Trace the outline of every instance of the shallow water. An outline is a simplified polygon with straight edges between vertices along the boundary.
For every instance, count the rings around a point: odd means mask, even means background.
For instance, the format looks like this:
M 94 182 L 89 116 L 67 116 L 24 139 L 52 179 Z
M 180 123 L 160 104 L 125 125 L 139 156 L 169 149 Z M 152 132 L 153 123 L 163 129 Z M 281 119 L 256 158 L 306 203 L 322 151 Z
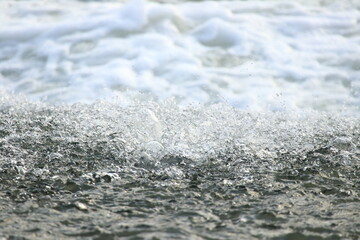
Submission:
M 0 239 L 360 239 L 360 166 L 359 23 L 360 17 L 359 4 L 355 1 L 172 1 L 167 2 L 123 1 L 69 1 L 48 2 L 2 1 L 0 7 Z
M 359 145 L 360 128 L 358 119 L 322 114 L 253 113 L 221 105 L 206 107 L 197 106 L 180 108 L 171 102 L 161 105 L 151 103 L 120 108 L 116 103 L 103 102 L 92 105 L 67 105 L 54 107 L 22 101 L 13 103 L 8 99 L 2 100 L 0 120 L 1 182 L 1 231 L 4 237 L 47 238 L 66 238 L 113 239 L 124 237 L 131 239 L 255 239 L 259 238 L 280 239 L 357 239 L 359 235 L 360 204 L 359 191 L 360 178 Z

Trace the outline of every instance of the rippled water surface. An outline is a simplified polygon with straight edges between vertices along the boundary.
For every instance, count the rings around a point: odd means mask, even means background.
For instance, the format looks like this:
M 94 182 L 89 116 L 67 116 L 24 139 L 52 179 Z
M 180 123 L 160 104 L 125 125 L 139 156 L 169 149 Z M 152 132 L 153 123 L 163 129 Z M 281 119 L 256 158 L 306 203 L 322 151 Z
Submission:
M 0 239 L 277 239 L 360 239 L 360 37 L 360 14 L 358 1 L 73 1 L 8 1 L 0 1 Z
M 162 105 L 154 104 L 138 105 L 121 108 L 115 103 L 103 103 L 54 107 L 21 101 L 10 104 L 8 98 L 1 102 L 0 128 L 1 176 L 1 232 L 5 237 L 44 238 L 69 238 L 114 239 L 122 237 L 133 239 L 235 239 L 243 238 L 300 239 L 357 239 L 359 235 L 360 182 L 359 145 L 360 128 L 358 119 L 323 114 L 291 115 L 283 113 L 255 113 L 238 110 L 221 105 L 179 108 L 171 102 Z

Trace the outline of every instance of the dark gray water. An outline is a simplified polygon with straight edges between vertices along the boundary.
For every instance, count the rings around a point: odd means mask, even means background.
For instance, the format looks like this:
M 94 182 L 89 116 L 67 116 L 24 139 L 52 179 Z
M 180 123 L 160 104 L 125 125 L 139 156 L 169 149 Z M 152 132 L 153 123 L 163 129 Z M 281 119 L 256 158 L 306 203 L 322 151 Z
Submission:
M 106 102 L 87 105 L 48 106 L 5 95 L 0 100 L 0 235 L 3 239 L 231 239 L 360 239 L 360 152 L 359 146 L 360 128 L 358 119 L 342 116 L 331 116 L 318 113 L 251 113 L 220 105 L 207 107 L 197 106 L 180 108 L 173 103 L 155 104 L 135 104 L 126 108 L 120 108 L 117 103 Z

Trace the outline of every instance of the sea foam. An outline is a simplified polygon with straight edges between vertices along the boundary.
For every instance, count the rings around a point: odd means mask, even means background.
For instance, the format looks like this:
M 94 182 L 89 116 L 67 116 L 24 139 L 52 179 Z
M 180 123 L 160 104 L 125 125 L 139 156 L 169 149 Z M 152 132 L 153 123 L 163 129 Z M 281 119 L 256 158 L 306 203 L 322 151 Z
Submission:
M 225 102 L 237 108 L 253 110 L 280 110 L 303 109 L 358 114 L 360 105 L 359 84 L 360 78 L 358 57 L 360 53 L 358 33 L 360 13 L 350 2 L 325 5 L 311 4 L 301 1 L 291 3 L 280 1 L 260 2 L 248 1 L 234 2 L 220 1 L 159 3 L 143 1 L 113 2 L 83 2 L 73 1 L 37 3 L 29 2 L 8 1 L 1 4 L 0 43 L 0 86 L 12 92 L 22 93 L 33 99 L 40 99 L 52 103 L 69 103 L 84 102 L 91 103 L 98 99 L 107 99 L 116 95 L 126 102 L 144 94 L 156 101 L 162 101 L 172 96 L 182 105 L 196 102 L 210 104 Z

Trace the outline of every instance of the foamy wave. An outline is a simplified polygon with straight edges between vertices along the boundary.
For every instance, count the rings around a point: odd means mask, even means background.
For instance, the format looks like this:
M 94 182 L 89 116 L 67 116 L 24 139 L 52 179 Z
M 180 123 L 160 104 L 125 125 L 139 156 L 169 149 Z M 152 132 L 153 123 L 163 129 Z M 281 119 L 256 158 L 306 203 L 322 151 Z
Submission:
M 19 161 L 26 167 L 22 170 L 49 167 L 54 170 L 70 167 L 78 161 L 77 165 L 92 169 L 127 167 L 137 167 L 145 169 L 162 169 L 185 166 L 189 169 L 194 166 L 217 162 L 224 167 L 229 165 L 241 170 L 245 163 L 260 168 L 288 166 L 289 162 L 299 162 L 308 161 L 314 164 L 322 159 L 345 166 L 358 166 L 360 128 L 358 119 L 310 112 L 266 113 L 259 113 L 240 110 L 221 104 L 209 106 L 195 106 L 181 107 L 170 101 L 160 104 L 154 102 L 142 103 L 121 107 L 115 102 L 97 102 L 91 105 L 78 104 L 53 107 L 48 105 L 14 100 L 9 96 L 0 98 L 0 150 L 1 162 L 5 164 Z
M 169 4 L 142 1 L 89 3 L 72 1 L 57 3 L 14 2 L 1 4 L 0 47 L 0 86 L 11 91 L 23 93 L 35 99 L 45 99 L 49 102 L 92 102 L 97 99 L 105 99 L 116 93 L 126 101 L 130 101 L 141 92 L 149 94 L 154 100 L 174 97 L 181 103 L 187 104 L 191 102 L 210 103 L 227 102 L 236 107 L 256 110 L 311 109 L 357 113 L 360 104 L 359 89 L 360 74 L 358 70 L 360 50 L 358 37 L 360 12 L 348 2 L 342 2 L 342 7 L 310 5 L 298 2 L 277 2 L 257 3 L 252 1 L 216 2 L 181 2 Z

